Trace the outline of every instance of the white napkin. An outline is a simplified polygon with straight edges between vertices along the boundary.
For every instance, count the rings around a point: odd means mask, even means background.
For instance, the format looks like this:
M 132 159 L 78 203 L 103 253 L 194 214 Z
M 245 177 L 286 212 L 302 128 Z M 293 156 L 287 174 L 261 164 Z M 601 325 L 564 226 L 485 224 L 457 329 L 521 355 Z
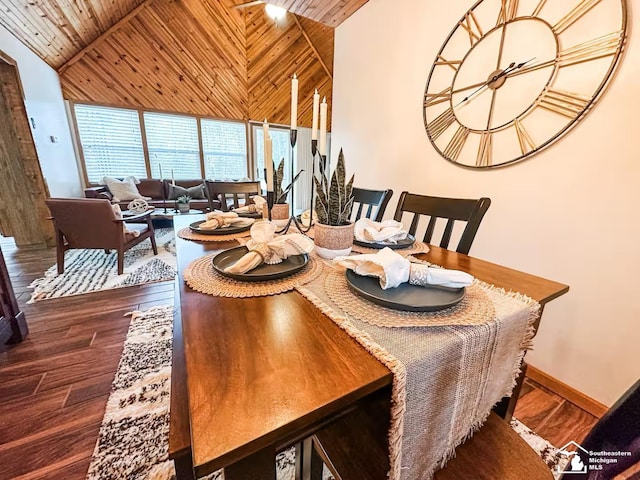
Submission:
M 255 196 L 250 197 L 254 203 L 233 209 L 232 211 L 239 214 L 256 213 L 262 213 L 263 209 L 263 205 L 267 203 L 266 199 L 261 196 Z
M 255 268 L 263 263 L 272 264 L 280 263 L 289 256 L 310 253 L 314 247 L 314 243 L 310 238 L 300 234 L 291 234 L 280 236 L 275 236 L 275 232 L 277 228 L 273 223 L 266 221 L 261 221 L 254 224 L 251 229 L 251 238 L 245 246 L 250 250 L 234 264 L 225 269 L 226 272 L 237 274 L 245 273 Z
M 367 218 L 362 218 L 356 222 L 354 228 L 354 235 L 357 240 L 372 243 L 376 242 L 397 243 L 397 241 L 407 238 L 407 231 L 403 229 L 402 223 L 392 220 L 387 220 L 380 222 L 376 222 Z
M 434 285 L 455 288 L 460 288 L 470 285 L 473 281 L 474 277 L 465 272 L 432 267 L 423 264 L 413 263 L 401 255 L 387 247 L 374 254 L 335 257 L 334 262 L 354 271 L 357 275 L 378 277 L 382 289 L 394 288 L 406 282 L 420 286 Z
M 247 225 L 253 223 L 254 219 L 241 218 L 234 212 L 224 212 L 215 210 L 206 214 L 206 221 L 202 223 L 197 227 L 200 229 L 211 230 L 233 226 Z

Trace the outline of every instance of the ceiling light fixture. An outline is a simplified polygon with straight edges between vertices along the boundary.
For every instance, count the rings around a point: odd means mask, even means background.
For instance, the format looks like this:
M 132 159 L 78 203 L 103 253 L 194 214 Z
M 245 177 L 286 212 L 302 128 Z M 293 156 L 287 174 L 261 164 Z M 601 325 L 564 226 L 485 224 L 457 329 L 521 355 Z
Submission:
M 270 4 L 265 4 L 265 11 L 268 16 L 276 21 L 276 22 L 282 19 L 286 16 L 287 11 L 285 8 Z

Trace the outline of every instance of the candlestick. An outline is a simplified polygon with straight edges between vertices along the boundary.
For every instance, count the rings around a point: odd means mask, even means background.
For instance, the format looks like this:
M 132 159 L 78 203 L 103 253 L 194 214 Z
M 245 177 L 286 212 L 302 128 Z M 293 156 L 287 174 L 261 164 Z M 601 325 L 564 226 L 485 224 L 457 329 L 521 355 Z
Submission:
M 320 125 L 319 148 L 319 155 L 326 155 L 326 144 L 327 122 L 327 108 L 326 97 L 324 97 L 320 106 Z
M 294 73 L 291 83 L 291 129 L 296 131 L 297 127 L 297 115 L 298 93 L 298 80 L 296 74 Z
M 318 132 L 319 98 L 320 97 L 317 89 L 316 88 L 313 97 L 312 123 L 311 140 L 318 140 Z

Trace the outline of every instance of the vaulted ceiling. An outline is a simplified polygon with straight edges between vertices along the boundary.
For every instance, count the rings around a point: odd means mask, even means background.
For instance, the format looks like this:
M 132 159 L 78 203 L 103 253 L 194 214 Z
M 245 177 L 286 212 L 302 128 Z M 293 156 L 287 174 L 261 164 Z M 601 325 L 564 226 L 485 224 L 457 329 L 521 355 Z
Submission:
M 108 35 L 122 23 L 135 16 L 154 0 L 0 0 L 0 23 L 53 68 L 59 69 L 102 36 Z M 286 8 L 291 12 L 332 27 L 338 26 L 368 0 L 270 0 L 270 3 Z M 223 9 L 237 10 L 233 7 L 246 2 L 239 0 L 216 0 Z M 197 0 L 179 0 L 188 7 Z

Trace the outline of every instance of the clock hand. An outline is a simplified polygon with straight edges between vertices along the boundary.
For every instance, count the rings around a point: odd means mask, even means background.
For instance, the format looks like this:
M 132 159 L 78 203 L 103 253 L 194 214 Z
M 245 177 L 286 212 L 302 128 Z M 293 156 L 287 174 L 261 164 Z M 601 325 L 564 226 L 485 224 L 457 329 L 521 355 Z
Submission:
M 482 91 L 487 88 L 491 83 L 495 82 L 501 78 L 525 66 L 531 62 L 535 60 L 536 56 L 526 61 L 516 64 L 513 61 L 510 65 L 483 84 L 477 89 L 468 95 L 455 105 L 454 108 L 468 101 Z
M 512 62 L 507 68 L 495 75 L 487 81 L 485 82 L 478 88 L 472 92 L 455 105 L 454 108 L 466 102 L 479 93 L 485 89 L 492 83 L 496 81 L 506 74 L 510 72 L 513 67 L 515 66 L 515 62 Z

